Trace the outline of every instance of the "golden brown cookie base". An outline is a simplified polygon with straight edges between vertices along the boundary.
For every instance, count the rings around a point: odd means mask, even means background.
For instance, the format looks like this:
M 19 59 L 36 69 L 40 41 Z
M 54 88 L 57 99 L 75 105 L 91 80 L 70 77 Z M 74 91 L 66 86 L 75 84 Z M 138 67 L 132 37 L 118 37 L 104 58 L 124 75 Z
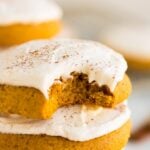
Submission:
M 107 86 L 104 86 L 100 87 L 95 83 L 94 82 L 90 84 L 89 84 L 87 75 L 79 74 L 74 74 L 72 78 L 65 80 L 61 79 L 61 83 L 56 82 L 52 87 L 49 93 L 49 100 L 46 100 L 43 94 L 38 90 L 34 88 L 22 87 L 13 86 L 5 85 L 0 85 L 0 112 L 2 113 L 17 114 L 30 118 L 45 119 L 50 117 L 58 108 L 66 105 L 79 104 L 92 104 L 105 107 L 113 107 L 119 103 L 120 103 L 126 99 L 127 99 L 131 91 L 131 84 L 129 78 L 125 74 L 123 81 L 119 82 L 113 94 L 110 92 Z
M 36 39 L 45 39 L 50 38 L 54 36 L 59 33 L 61 26 L 61 25 L 60 21 L 56 20 L 52 21 L 50 21 L 37 24 L 38 23 L 32 24 L 16 24 L 5 26 L 0 26 L 0 46 L 8 46 L 20 44 L 24 42 Z
M 124 124 L 121 128 L 113 132 L 106 135 L 89 141 L 83 142 L 77 142 L 71 141 L 61 137 L 48 136 L 44 135 L 26 135 L 0 134 L 0 149 L 3 150 L 121 150 L 127 143 L 128 139 L 130 135 L 130 132 L 131 124 L 129 120 L 128 122 Z
M 150 60 L 148 61 L 144 60 L 146 61 L 142 60 L 128 57 L 126 57 L 128 63 L 130 68 L 141 71 L 150 71 Z

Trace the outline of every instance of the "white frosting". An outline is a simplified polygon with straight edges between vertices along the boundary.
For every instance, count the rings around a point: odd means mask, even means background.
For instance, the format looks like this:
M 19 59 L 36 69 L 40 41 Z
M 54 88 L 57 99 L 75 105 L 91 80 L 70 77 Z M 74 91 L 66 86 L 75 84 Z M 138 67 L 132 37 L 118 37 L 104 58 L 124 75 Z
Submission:
M 62 16 L 62 11 L 60 8 L 54 1 L 50 0 L 0 0 L 0 25 L 5 25 L 17 23 L 25 23 L 23 24 L 30 23 L 37 23 L 45 21 L 53 20 L 57 20 L 61 18 Z
M 40 120 L 40 121 L 28 119 L 24 119 L 18 116 L 16 116 L 0 117 L 0 132 L 2 133 L 23 134 L 31 134 L 35 135 L 44 134 L 52 136 L 59 136 L 75 141 L 84 141 L 96 138 L 96 137 L 100 137 L 114 131 L 118 129 L 127 122 L 130 117 L 130 112 L 126 104 L 121 104 L 112 109 L 102 108 L 101 107 L 94 109 L 84 106 L 80 105 L 76 105 L 67 107 L 59 108 L 55 113 L 51 119 L 47 120 Z
M 9 49 L 4 51 L 0 53 L 0 84 L 7 84 L 11 85 L 22 86 L 33 87 L 40 90 L 44 94 L 47 99 L 48 97 L 48 92 L 53 83 L 59 81 L 60 77 L 67 78 L 72 77 L 69 75 L 73 72 L 83 73 L 88 75 L 89 82 L 96 81 L 99 86 L 106 85 L 109 87 L 112 92 L 115 88 L 118 82 L 122 80 L 127 67 L 126 61 L 124 59 L 121 55 L 106 47 L 100 44 L 95 42 L 71 39 L 59 39 L 57 40 L 53 40 L 51 41 L 47 40 L 39 41 L 35 41 L 29 42 L 20 46 Z
M 139 26 L 127 25 L 125 26 L 119 26 L 113 27 L 107 30 L 107 31 L 104 35 L 102 40 L 106 43 L 110 45 L 115 48 L 116 48 L 116 50 L 123 54 L 127 57 L 134 58 L 147 61 L 147 60 L 150 61 L 150 30 L 149 26 Z

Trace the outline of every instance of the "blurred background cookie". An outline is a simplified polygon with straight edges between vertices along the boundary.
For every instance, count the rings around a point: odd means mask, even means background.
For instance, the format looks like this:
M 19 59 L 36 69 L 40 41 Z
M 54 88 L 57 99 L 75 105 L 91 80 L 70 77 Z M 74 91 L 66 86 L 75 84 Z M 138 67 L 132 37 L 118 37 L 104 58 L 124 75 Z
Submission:
M 108 31 L 103 32 L 103 35 L 101 35 L 101 41 L 106 44 L 113 48 L 117 51 L 123 54 L 127 60 L 129 64 L 129 66 L 135 69 L 141 69 L 146 70 L 150 69 L 150 27 L 147 25 L 143 25 L 131 24 L 133 25 L 125 24 L 121 25 L 120 23 L 120 25 L 112 26 L 111 27 L 106 30 Z
M 59 33 L 61 29 L 61 25 L 62 11 L 61 9 L 54 1 L 50 0 L 20 0 L 11 0 L 13 1 L 7 0 L 0 0 L 0 46 L 9 46 L 18 44 L 31 40 L 36 39 L 49 38 L 53 37 Z

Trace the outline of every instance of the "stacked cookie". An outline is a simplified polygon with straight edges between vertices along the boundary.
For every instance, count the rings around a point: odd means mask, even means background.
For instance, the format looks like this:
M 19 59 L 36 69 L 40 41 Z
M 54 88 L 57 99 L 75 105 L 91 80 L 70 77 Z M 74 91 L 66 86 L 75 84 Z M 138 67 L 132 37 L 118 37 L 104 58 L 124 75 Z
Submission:
M 62 11 L 61 9 L 54 1 L 50 0 L 0 0 L 0 46 L 10 46 L 19 44 L 28 41 L 35 39 L 40 39 L 51 38 L 58 34 L 60 32 L 61 26 Z
M 119 54 L 101 44 L 95 42 L 79 40 L 60 39 L 56 40 L 47 40 L 33 41 L 14 47 L 8 49 L 0 53 L 0 111 L 1 115 L 0 120 L 0 147 L 4 150 L 12 150 L 17 149 L 21 150 L 25 149 L 34 150 L 81 150 L 121 150 L 127 143 L 130 133 L 130 112 L 127 105 L 127 99 L 131 91 L 131 82 L 126 74 L 127 64 L 123 57 Z

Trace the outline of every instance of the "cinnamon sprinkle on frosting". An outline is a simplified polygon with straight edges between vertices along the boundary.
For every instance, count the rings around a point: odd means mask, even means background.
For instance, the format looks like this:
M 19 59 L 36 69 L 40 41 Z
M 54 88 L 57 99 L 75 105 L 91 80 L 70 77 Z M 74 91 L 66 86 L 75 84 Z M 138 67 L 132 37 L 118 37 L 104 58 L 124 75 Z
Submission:
M 61 77 L 65 78 L 69 78 L 72 72 L 83 73 L 88 75 L 89 84 L 94 81 L 100 86 L 107 85 L 112 92 L 116 87 L 117 83 L 123 79 L 127 66 L 126 62 L 123 57 L 119 54 L 101 44 L 96 42 L 80 40 L 70 39 L 56 39 L 54 40 L 47 40 L 33 41 L 23 44 L 19 46 L 10 48 L 10 49 L 0 53 L 0 64 L 4 64 L 0 66 L 0 84 L 8 84 L 12 85 L 21 86 L 33 87 L 39 89 L 47 97 L 48 95 L 47 90 L 51 87 L 55 80 L 61 78 Z

